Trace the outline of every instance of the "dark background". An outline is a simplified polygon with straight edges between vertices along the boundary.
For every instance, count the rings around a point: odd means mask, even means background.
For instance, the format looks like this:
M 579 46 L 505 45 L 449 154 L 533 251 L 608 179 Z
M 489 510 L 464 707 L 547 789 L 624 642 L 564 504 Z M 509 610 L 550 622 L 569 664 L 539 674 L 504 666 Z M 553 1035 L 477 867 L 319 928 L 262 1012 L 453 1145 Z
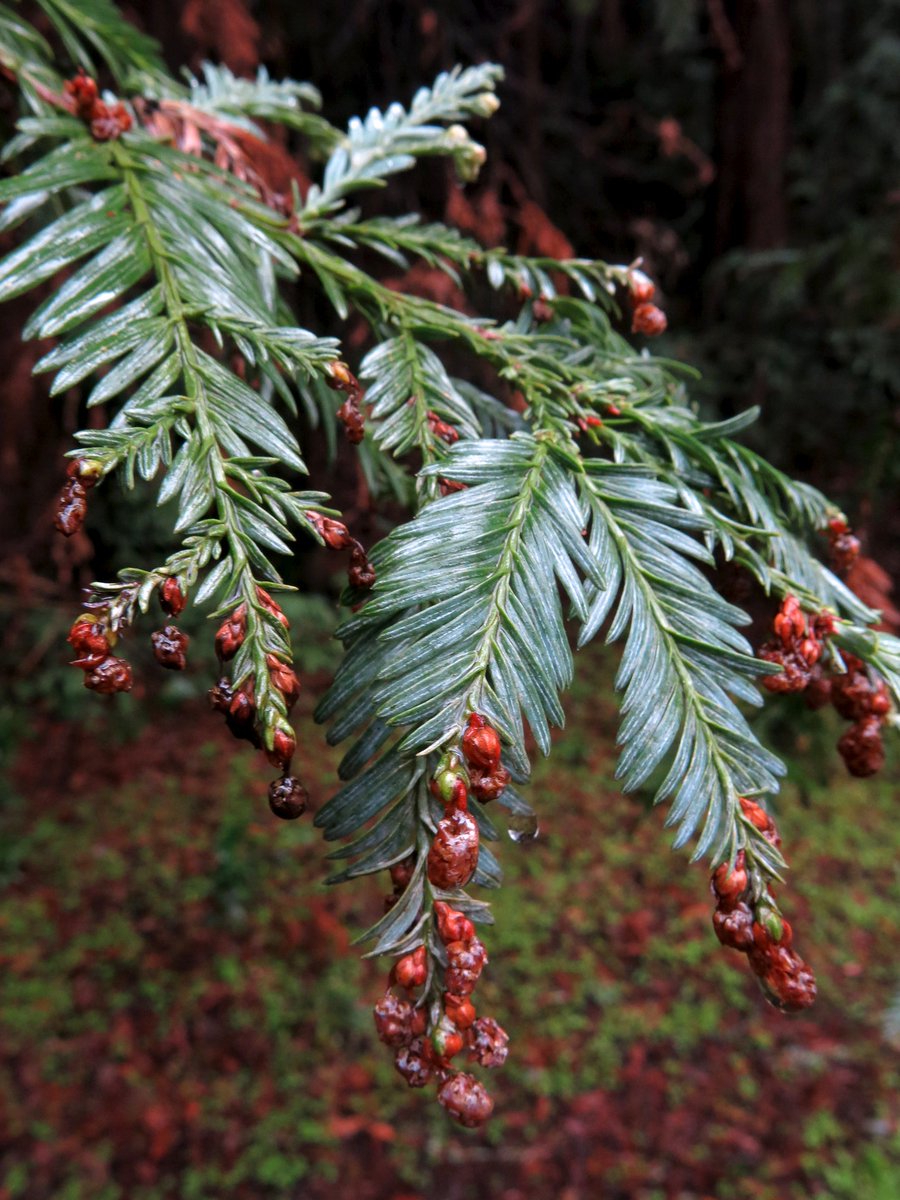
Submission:
M 238 0 L 156 3 L 139 9 L 142 24 L 161 40 L 172 69 L 210 57 L 246 74 L 264 62 L 274 74 L 311 80 L 323 93 L 325 113 L 338 125 L 367 106 L 410 97 L 417 86 L 454 63 L 494 59 L 507 69 L 500 112 L 481 129 L 490 157 L 478 186 L 461 190 L 436 166 L 400 180 L 389 192 L 394 212 L 416 209 L 453 221 L 487 242 L 533 252 L 580 254 L 624 262 L 640 254 L 663 290 L 671 327 L 659 350 L 690 361 L 704 373 L 693 394 L 722 416 L 759 403 L 764 416 L 752 439 L 780 464 L 822 486 L 843 505 L 877 558 L 893 556 L 900 521 L 898 303 L 898 146 L 896 116 L 900 93 L 900 6 L 893 0 L 777 3 L 752 0 L 617 0 L 429 5 L 418 3 L 253 4 Z M 82 419 L 76 394 L 48 404 L 45 380 L 28 380 L 37 349 L 17 346 L 17 320 L 33 303 L 30 296 L 8 308 L 5 329 L 0 527 L 12 534 L 12 554 L 82 576 L 84 546 L 49 547 L 46 520 L 57 484 L 59 451 Z

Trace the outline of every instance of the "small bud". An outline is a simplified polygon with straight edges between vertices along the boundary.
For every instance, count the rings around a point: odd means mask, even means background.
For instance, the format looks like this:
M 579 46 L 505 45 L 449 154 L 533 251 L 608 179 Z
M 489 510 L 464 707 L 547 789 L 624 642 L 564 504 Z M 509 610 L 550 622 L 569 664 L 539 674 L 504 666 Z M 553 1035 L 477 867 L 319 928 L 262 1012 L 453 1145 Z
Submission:
M 500 108 L 500 99 L 492 92 L 484 92 L 475 97 L 470 105 L 472 114 L 486 119 L 490 117 Z
M 447 761 L 459 761 L 458 759 L 452 760 L 446 756 L 439 763 L 431 781 L 430 789 L 434 797 L 446 805 L 453 804 L 460 782 L 465 789 L 467 780 L 455 766 L 441 764 Z
M 797 651 L 800 657 L 810 666 L 815 665 L 821 657 L 822 651 L 822 646 L 820 642 L 813 638 L 805 638 L 798 644 Z
M 667 326 L 667 319 L 664 312 L 653 304 L 646 303 L 637 305 L 633 312 L 631 329 L 633 333 L 639 333 L 649 337 L 657 336 L 663 333 Z
M 466 129 L 460 125 L 452 125 L 446 129 L 445 140 L 451 152 L 457 175 L 461 182 L 474 182 L 487 158 L 485 148 L 470 137 Z
M 290 623 L 287 617 L 281 608 L 268 592 L 257 585 L 256 594 L 261 606 L 274 616 L 282 625 L 286 629 L 290 629 Z
M 714 893 L 719 898 L 723 911 L 728 911 L 745 895 L 749 882 L 749 878 L 745 865 L 745 855 L 743 849 L 737 853 L 733 867 L 728 863 L 721 864 L 713 873 L 711 882 Z
M 464 1031 L 470 1028 L 476 1019 L 476 1009 L 469 998 L 445 992 L 443 999 L 445 1013 L 453 1024 L 460 1030 Z
M 778 911 L 766 904 L 759 904 L 756 909 L 756 922 L 754 926 L 754 941 L 757 937 L 757 931 L 764 931 L 768 941 L 776 945 L 789 945 L 792 938 L 791 928 Z M 784 939 L 787 933 L 787 940 Z
M 168 615 L 175 617 L 179 616 L 187 604 L 187 594 L 182 589 L 179 579 L 174 576 L 169 576 L 163 582 L 158 592 L 159 603 L 164 612 Z
M 452 1059 L 463 1049 L 465 1042 L 463 1035 L 445 1012 L 439 1019 L 432 1031 L 431 1040 L 436 1055 L 440 1058 L 446 1060 Z
M 73 114 L 84 120 L 88 118 L 98 97 L 98 88 L 96 82 L 80 69 L 73 79 L 65 81 L 63 85 L 63 94 L 66 106 Z
M 744 797 L 738 797 L 744 816 L 763 834 L 764 840 L 777 847 L 781 845 L 781 840 L 774 822 L 769 814 L 756 802 Z
M 452 942 L 469 942 L 475 935 L 475 927 L 471 920 L 462 913 L 443 901 L 435 901 L 433 907 L 439 936 L 442 943 L 446 945 Z
M 83 458 L 70 459 L 66 472 L 68 479 L 77 479 L 85 489 L 91 489 L 98 481 L 102 472 L 102 465 L 98 460 Z
M 94 616 L 87 614 L 82 614 L 73 624 L 68 635 L 67 640 L 79 656 L 95 656 L 100 655 L 101 659 L 109 653 L 110 643 L 103 625 L 95 620 Z
M 220 626 L 215 637 L 215 644 L 216 652 L 220 660 L 227 661 L 234 657 L 243 642 L 246 630 L 246 606 L 242 603 Z
M 415 855 L 409 855 L 400 862 L 390 866 L 389 871 L 395 892 L 399 894 L 405 890 L 412 878 L 415 870 L 416 860 Z
M 279 727 L 274 731 L 271 749 L 266 751 L 266 756 L 272 764 L 286 770 L 290 763 L 296 748 L 296 740 L 292 730 Z
M 429 427 L 432 434 L 444 441 L 450 446 L 459 440 L 459 434 L 455 427 L 442 420 L 437 413 L 429 410 L 426 414 Z
M 336 360 L 328 363 L 326 382 L 333 390 L 346 391 L 358 386 L 358 382 L 346 363 Z
M 256 709 L 251 685 L 247 685 L 233 692 L 228 712 L 229 722 L 239 725 L 250 725 L 256 718 Z
M 490 771 L 494 770 L 500 762 L 501 750 L 500 738 L 496 732 L 479 714 L 473 713 L 469 718 L 461 743 L 463 753 L 468 763 Z
M 639 269 L 633 268 L 628 271 L 628 286 L 631 299 L 635 305 L 641 305 L 648 304 L 654 297 L 656 290 L 655 284 L 646 273 Z
M 269 669 L 271 685 L 283 694 L 286 706 L 290 710 L 299 698 L 300 692 L 300 682 L 294 670 L 273 654 L 266 654 L 266 662 Z
M 256 748 L 260 748 L 262 743 L 255 726 L 257 712 L 252 681 L 247 681 L 242 687 L 233 692 L 226 716 L 226 724 L 233 737 L 247 741 Z
M 226 714 L 230 711 L 233 695 L 230 681 L 224 676 L 206 694 L 211 707 L 215 710 Z
M 398 986 L 411 990 L 422 986 L 426 981 L 428 970 L 427 952 L 425 946 L 421 945 L 413 951 L 399 959 L 394 965 L 391 972 L 391 978 Z

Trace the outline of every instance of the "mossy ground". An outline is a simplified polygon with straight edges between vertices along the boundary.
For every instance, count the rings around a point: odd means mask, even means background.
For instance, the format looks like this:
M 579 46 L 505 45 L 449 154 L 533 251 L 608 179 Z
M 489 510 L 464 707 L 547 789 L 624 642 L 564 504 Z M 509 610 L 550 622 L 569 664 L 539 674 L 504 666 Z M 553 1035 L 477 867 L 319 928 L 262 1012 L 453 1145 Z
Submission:
M 408 1092 L 374 1037 L 371 1015 L 388 964 L 361 961 L 349 938 L 379 912 L 386 879 L 326 890 L 320 838 L 308 818 L 285 824 L 270 817 L 264 797 L 267 772 L 224 734 L 196 697 L 150 715 L 136 702 L 126 712 L 90 697 L 91 723 L 38 715 L 21 741 L 0 823 L 4 851 L 0 864 L 0 1200 L 269 1200 L 562 1197 L 619 1200 L 892 1200 L 900 1194 L 897 819 L 898 755 L 877 781 L 849 781 L 835 756 L 811 778 L 797 744 L 834 745 L 838 724 L 816 733 L 796 709 L 780 710 L 801 727 L 784 741 L 798 766 L 777 807 L 791 872 L 781 898 L 801 951 L 817 968 L 821 997 L 811 1014 L 789 1019 L 767 1008 L 740 956 L 719 947 L 712 933 L 705 870 L 668 851 L 662 813 L 618 793 L 613 782 L 615 711 L 608 689 L 609 661 L 598 651 L 585 661 L 554 756 L 537 764 L 530 794 L 541 813 L 541 836 L 532 844 L 500 844 L 507 885 L 493 897 L 497 925 L 484 933 L 491 961 L 476 998 L 512 1035 L 511 1060 L 489 1079 L 498 1114 L 482 1132 L 461 1131 L 447 1121 L 430 1093 Z M 315 687 L 305 693 L 298 715 L 304 773 L 317 804 L 327 798 L 337 757 L 310 723 Z

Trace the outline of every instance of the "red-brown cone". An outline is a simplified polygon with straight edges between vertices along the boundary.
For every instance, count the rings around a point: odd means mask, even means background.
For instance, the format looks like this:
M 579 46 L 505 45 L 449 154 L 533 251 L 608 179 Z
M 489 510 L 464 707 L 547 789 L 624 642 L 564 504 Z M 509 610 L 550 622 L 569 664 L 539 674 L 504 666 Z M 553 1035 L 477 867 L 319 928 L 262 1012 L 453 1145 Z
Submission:
M 482 1067 L 493 1068 L 502 1066 L 507 1059 L 509 1038 L 507 1034 L 493 1018 L 483 1017 L 475 1021 L 471 1029 L 471 1054 Z
M 491 1115 L 494 1105 L 493 1100 L 480 1082 L 467 1073 L 458 1073 L 447 1079 L 438 1089 L 438 1101 L 463 1127 L 476 1127 L 484 1123 Z
M 186 652 L 189 641 L 189 636 L 173 625 L 167 625 L 162 629 L 151 634 L 154 656 L 157 662 L 165 668 L 173 670 L 184 670 L 186 666 Z
M 105 658 L 85 675 L 84 686 L 101 694 L 111 694 L 130 691 L 132 687 L 132 673 L 130 664 L 125 660 L 112 656 Z
M 427 858 L 426 869 L 429 881 L 435 886 L 445 890 L 464 886 L 472 877 L 478 861 L 479 836 L 477 824 L 470 813 L 456 809 L 440 820 Z
M 272 782 L 269 787 L 268 794 L 269 806 L 274 815 L 282 819 L 289 820 L 296 819 L 304 813 L 307 807 L 309 799 L 308 791 L 298 777 L 286 776 Z

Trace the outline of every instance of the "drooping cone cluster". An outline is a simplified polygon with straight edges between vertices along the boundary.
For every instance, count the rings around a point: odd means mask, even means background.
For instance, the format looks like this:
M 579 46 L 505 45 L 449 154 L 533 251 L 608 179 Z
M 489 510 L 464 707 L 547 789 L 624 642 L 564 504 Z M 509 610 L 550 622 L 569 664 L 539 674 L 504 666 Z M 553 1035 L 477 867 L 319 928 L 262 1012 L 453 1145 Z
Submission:
M 445 801 L 444 816 L 439 820 L 426 862 L 426 872 L 430 883 L 443 890 L 450 890 L 463 887 L 469 882 L 477 866 L 479 843 L 479 833 L 476 821 L 468 811 L 468 790 L 464 777 L 449 764 L 439 769 L 432 783 L 432 789 L 437 798 Z
M 438 414 L 431 410 L 427 410 L 426 417 L 431 432 L 435 437 L 440 439 L 450 446 L 459 440 L 459 434 L 457 428 L 441 419 Z
M 132 686 L 132 668 L 126 660 L 114 656 L 111 651 L 118 639 L 118 633 L 112 628 L 109 607 L 98 605 L 93 613 L 84 613 L 75 620 L 67 639 L 78 655 L 71 664 L 85 671 L 84 687 L 102 694 L 130 691 Z M 183 670 L 186 664 L 185 653 L 190 639 L 172 623 L 150 635 L 154 656 L 161 665 L 170 669 Z M 162 609 L 169 617 L 176 618 L 183 610 L 188 599 L 177 576 L 169 576 L 162 581 L 157 593 Z
M 336 415 L 344 426 L 347 439 L 351 444 L 358 444 L 363 441 L 365 434 L 365 419 L 360 406 L 364 395 L 364 391 L 358 380 L 346 364 L 340 361 L 335 361 L 330 364 L 326 382 L 329 387 L 346 395 L 346 399 L 338 409 Z
M 375 584 L 376 576 L 362 544 L 351 535 L 346 525 L 313 510 L 304 513 L 310 524 L 314 527 L 328 549 L 339 551 L 350 547 L 351 553 L 348 580 L 349 584 L 356 589 L 368 590 Z
M 441 964 L 435 961 L 429 989 L 429 954 L 424 944 L 398 960 L 391 971 L 388 990 L 373 1010 L 378 1038 L 395 1050 L 395 1065 L 410 1087 L 418 1088 L 436 1082 L 438 1101 L 461 1124 L 470 1128 L 482 1124 L 493 1111 L 493 1101 L 482 1084 L 472 1074 L 454 1069 L 451 1061 L 466 1051 L 471 1061 L 489 1069 L 503 1065 L 508 1055 L 508 1036 L 495 1020 L 486 1017 L 478 1018 L 471 997 L 488 957 L 470 919 L 443 901 L 435 901 L 434 912 L 437 936 L 446 956 L 442 991 L 437 982 Z M 420 993 L 414 1001 L 399 998 L 391 988 Z M 431 1005 L 430 1020 L 425 1007 L 427 996 L 440 993 L 440 1001 Z
M 68 537 L 77 532 L 83 525 L 87 512 L 87 493 L 97 482 L 100 476 L 100 465 L 90 460 L 79 458 L 70 460 L 66 469 L 66 481 L 59 496 L 54 521 L 56 529 Z
M 501 743 L 498 734 L 480 714 L 472 713 L 469 717 L 461 742 L 461 748 L 467 764 L 471 789 L 476 798 L 483 803 L 496 799 L 503 791 L 511 779 L 509 771 L 501 765 Z
M 477 865 L 479 840 L 478 825 L 468 810 L 468 797 L 470 792 L 483 803 L 497 798 L 509 782 L 510 774 L 501 763 L 501 742 L 497 733 L 480 714 L 471 713 L 461 740 L 461 755 L 455 750 L 448 752 L 439 762 L 431 783 L 432 794 L 445 805 L 444 815 L 438 823 L 425 866 L 429 881 L 436 887 L 446 890 L 463 887 L 469 882 Z
M 112 650 L 118 636 L 109 628 L 107 609 L 99 609 L 93 613 L 85 613 L 78 617 L 72 626 L 67 639 L 77 656 L 70 664 L 84 670 L 84 686 L 100 694 L 111 694 L 130 691 L 132 687 L 132 669 L 127 661 L 112 654 Z
M 723 863 L 712 873 L 711 886 L 717 902 L 713 920 L 714 929 L 720 942 L 747 955 L 750 966 L 759 981 L 767 1001 L 783 1011 L 799 1011 L 812 1005 L 817 994 L 814 973 L 792 947 L 793 936 L 791 926 L 781 914 L 770 891 L 764 887 L 754 887 L 745 852 L 739 850 L 733 864 Z M 780 838 L 772 818 L 756 802 L 742 797 L 740 801 L 744 815 L 772 845 L 780 846 Z
M 837 574 L 844 576 L 848 574 L 859 556 L 860 550 L 860 543 L 858 538 L 852 534 L 848 523 L 842 515 L 828 521 L 826 532 L 828 537 L 831 562 L 832 567 Z
M 385 899 L 385 912 L 389 911 L 399 900 L 412 878 L 415 871 L 416 861 L 415 855 L 411 854 L 404 859 L 388 868 L 392 884 L 392 892 Z
M 764 687 L 775 693 L 791 693 L 804 691 L 813 679 L 813 671 L 823 654 L 825 639 L 835 632 L 835 619 L 831 614 L 824 612 L 808 616 L 802 610 L 796 597 L 790 594 L 785 597 L 772 623 L 776 638 L 764 644 L 758 651 L 758 658 L 781 666 L 784 673 L 765 676 L 762 681 Z
M 471 1061 L 488 1068 L 502 1066 L 508 1054 L 508 1035 L 493 1018 L 477 1016 L 472 996 L 488 957 L 471 919 L 443 899 L 433 900 L 434 937 L 397 961 L 390 975 L 388 991 L 374 1009 L 378 1037 L 396 1050 L 395 1065 L 411 1087 L 421 1087 L 436 1080 L 439 1102 L 461 1125 L 473 1127 L 483 1123 L 493 1110 L 493 1102 L 483 1085 L 472 1074 L 453 1069 L 451 1063 L 466 1050 Z M 443 755 L 431 780 L 431 793 L 444 804 L 444 815 L 438 822 L 424 868 L 431 887 L 446 892 L 466 886 L 478 865 L 479 829 L 467 806 L 470 791 L 484 801 L 496 798 L 511 777 L 501 763 L 501 738 L 482 716 L 473 712 L 468 719 L 459 747 Z M 416 861 L 412 855 L 389 868 L 394 890 L 385 902 L 388 910 L 398 901 L 413 877 Z M 398 998 L 391 987 L 419 993 L 414 1002 Z
M 831 703 L 841 716 L 854 722 L 836 744 L 850 774 L 857 777 L 866 777 L 876 773 L 884 766 L 885 757 L 882 736 L 882 728 L 890 711 L 891 705 L 888 689 L 883 681 L 873 683 L 862 661 L 854 656 L 844 653 L 846 673 L 832 676 L 830 691 Z
M 431 783 L 432 794 L 445 805 L 444 816 L 439 822 L 428 856 L 426 870 L 430 883 L 443 890 L 465 887 L 477 866 L 479 838 L 477 823 L 468 811 L 468 798 L 470 791 L 482 804 L 496 799 L 508 784 L 511 774 L 501 763 L 501 742 L 497 733 L 480 714 L 471 713 L 461 739 L 461 755 L 456 751 L 449 751 L 439 762 Z
M 164 668 L 174 670 L 184 670 L 186 666 L 186 653 L 190 638 L 174 624 L 170 623 L 150 635 L 155 659 Z M 176 576 L 170 576 L 163 583 L 158 592 L 160 605 L 164 612 L 174 620 L 181 614 L 187 604 L 187 594 L 182 588 L 181 582 Z
M 281 777 L 270 784 L 268 796 L 272 812 L 283 819 L 295 819 L 306 810 L 308 794 L 302 782 L 289 772 L 296 745 L 293 729 L 284 717 L 277 717 L 273 729 L 263 729 L 256 703 L 256 688 L 252 674 L 234 686 L 223 665 L 232 660 L 245 640 L 247 629 L 247 604 L 242 602 L 223 621 L 215 635 L 215 645 L 221 673 L 218 683 L 208 693 L 209 702 L 214 709 L 224 714 L 227 727 L 234 737 L 248 741 L 254 748 L 263 749 L 268 760 L 282 771 Z M 269 685 L 281 695 L 288 713 L 300 696 L 300 682 L 293 668 L 274 653 L 265 655 Z M 287 616 L 268 592 L 257 586 L 256 593 L 259 603 L 287 630 L 290 626 Z
M 638 333 L 650 337 L 658 336 L 664 332 L 667 326 L 666 314 L 652 302 L 656 293 L 655 284 L 644 272 L 635 267 L 628 271 L 628 282 L 629 298 L 633 307 L 631 327 L 632 333 Z
M 764 677 L 763 684 L 770 691 L 782 693 L 803 692 L 809 707 L 817 709 L 830 703 L 841 716 L 854 723 L 838 742 L 838 749 L 850 773 L 859 777 L 869 776 L 880 770 L 884 763 L 882 728 L 891 707 L 887 687 L 883 681 L 873 681 L 864 663 L 854 655 L 844 652 L 843 662 L 846 669 L 842 674 L 826 668 L 821 661 L 825 640 L 835 632 L 836 620 L 831 614 L 824 612 L 807 617 L 802 611 L 795 597 L 787 595 L 773 623 L 776 638 L 759 648 L 759 658 L 783 666 L 783 674 Z
M 76 76 L 64 83 L 62 105 L 89 126 L 93 138 L 98 141 L 116 140 L 121 134 L 131 129 L 133 123 L 131 115 L 121 102 L 108 105 L 100 99 L 96 82 L 81 69 Z

